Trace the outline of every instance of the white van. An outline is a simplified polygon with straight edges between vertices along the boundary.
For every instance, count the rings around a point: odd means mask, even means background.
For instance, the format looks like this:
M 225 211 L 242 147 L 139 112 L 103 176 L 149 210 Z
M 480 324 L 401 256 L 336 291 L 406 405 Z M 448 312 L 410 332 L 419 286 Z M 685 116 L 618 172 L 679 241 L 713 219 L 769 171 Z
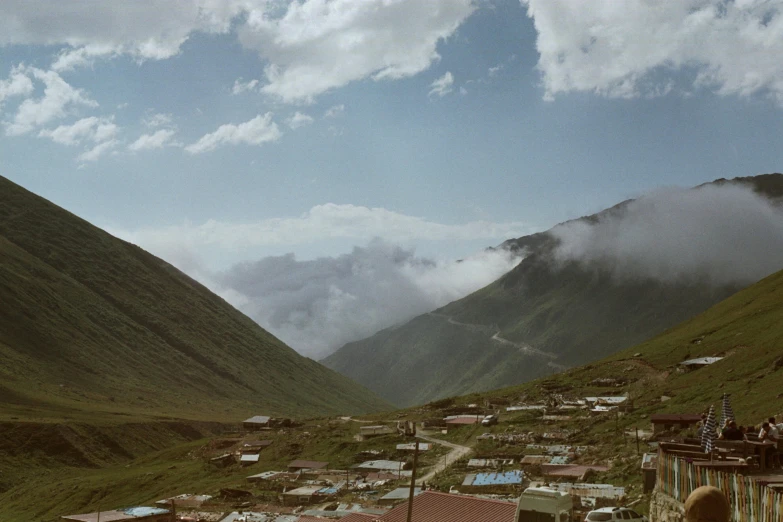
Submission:
M 536 488 L 532 487 L 524 490 L 519 501 L 514 522 L 571 522 L 573 514 L 573 500 L 569 494 L 542 487 Z

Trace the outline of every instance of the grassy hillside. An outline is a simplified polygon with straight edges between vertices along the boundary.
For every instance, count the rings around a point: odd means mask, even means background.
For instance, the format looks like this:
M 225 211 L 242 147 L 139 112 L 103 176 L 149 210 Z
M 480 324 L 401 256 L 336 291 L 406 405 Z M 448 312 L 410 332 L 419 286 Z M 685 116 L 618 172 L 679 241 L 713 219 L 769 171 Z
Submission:
M 706 309 L 737 291 L 739 287 L 729 286 L 716 287 L 697 283 L 679 284 L 645 280 L 619 282 L 599 266 L 588 269 L 574 263 L 556 267 L 550 261 L 550 253 L 556 242 L 548 233 L 542 233 L 507 242 L 505 247 L 528 251 L 528 255 L 516 268 L 488 286 L 431 314 L 420 316 L 404 325 L 382 331 L 366 339 L 346 345 L 322 362 L 328 366 L 367 386 L 384 398 L 400 406 L 413 405 L 448 396 L 501 387 L 523 382 L 550 373 L 559 368 L 584 364 L 645 340 Z M 780 198 L 783 193 L 783 175 L 774 174 L 731 180 L 717 180 L 716 184 L 733 183 L 748 185 L 770 198 Z M 622 203 L 603 212 L 622 212 Z M 525 346 L 550 355 L 537 355 Z M 581 219 L 594 222 L 598 214 Z
M 253 414 L 294 415 L 377 411 L 388 405 L 359 385 L 292 350 L 214 294 L 164 261 L 112 236 L 0 176 L 0 406 L 0 419 L 43 420 L 106 420 L 149 416 L 212 420 L 237 420 Z

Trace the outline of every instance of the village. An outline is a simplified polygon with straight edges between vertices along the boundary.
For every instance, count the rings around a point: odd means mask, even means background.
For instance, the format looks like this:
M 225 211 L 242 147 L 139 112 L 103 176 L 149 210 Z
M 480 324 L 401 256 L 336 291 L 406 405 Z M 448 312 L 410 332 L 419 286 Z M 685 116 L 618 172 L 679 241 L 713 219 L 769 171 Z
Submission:
M 579 396 L 550 380 L 539 384 L 537 393 L 486 398 L 481 402 L 468 402 L 471 397 L 444 400 L 402 412 L 389 419 L 380 414 L 363 418 L 342 417 L 299 420 L 261 415 L 252 416 L 191 454 L 217 475 L 225 477 L 225 483 L 213 491 L 176 491 L 170 496 L 107 511 L 63 516 L 63 520 L 78 522 L 122 521 L 253 522 L 369 521 L 392 522 L 408 520 L 408 499 L 414 497 L 412 521 L 516 521 L 527 496 L 541 490 L 568 504 L 568 520 L 583 520 L 591 510 L 622 507 L 635 514 L 654 514 L 656 520 L 677 520 L 686 494 L 702 482 L 699 473 L 742 473 L 750 477 L 745 487 L 776 493 L 778 480 L 783 486 L 783 475 L 772 479 L 764 457 L 755 457 L 752 445 L 715 440 L 707 453 L 694 438 L 703 420 L 701 413 L 639 415 L 628 392 Z M 627 384 L 621 379 L 602 379 L 591 381 L 590 390 L 622 389 Z

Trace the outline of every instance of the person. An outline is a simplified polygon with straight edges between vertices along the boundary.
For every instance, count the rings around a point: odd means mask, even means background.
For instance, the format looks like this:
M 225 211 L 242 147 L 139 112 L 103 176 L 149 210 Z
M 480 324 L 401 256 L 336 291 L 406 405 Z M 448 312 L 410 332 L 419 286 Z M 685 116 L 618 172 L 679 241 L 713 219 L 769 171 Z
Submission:
M 685 518 L 687 522 L 730 522 L 730 506 L 728 500 L 722 491 L 712 486 L 703 486 L 694 490 L 688 497 L 685 502 Z
M 778 439 L 774 437 L 771 426 L 770 426 L 769 422 L 764 422 L 758 437 L 760 442 L 773 442 L 775 445 L 767 450 L 767 454 L 770 467 L 776 466 L 780 464 L 780 458 L 777 449 L 777 445 Z
M 759 441 L 769 441 L 777 443 L 778 442 L 778 438 L 776 429 L 768 422 L 764 422 L 759 432 L 758 437 Z
M 724 440 L 731 441 L 743 441 L 744 436 L 734 420 L 731 420 L 726 423 L 726 427 L 722 431 L 718 439 Z
M 770 426 L 770 432 L 776 441 L 780 439 L 780 432 L 777 426 L 776 420 L 774 416 L 768 419 L 768 422 Z

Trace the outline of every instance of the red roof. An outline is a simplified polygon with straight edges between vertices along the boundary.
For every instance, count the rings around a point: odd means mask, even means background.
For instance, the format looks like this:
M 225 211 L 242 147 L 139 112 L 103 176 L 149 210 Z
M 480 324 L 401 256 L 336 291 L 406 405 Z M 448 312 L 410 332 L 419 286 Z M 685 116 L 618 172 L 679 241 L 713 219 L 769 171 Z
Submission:
M 303 516 L 298 517 L 297 522 L 321 522 L 331 520 L 331 519 L 319 517 L 303 515 Z
M 377 519 L 379 515 L 375 515 L 364 513 L 353 513 L 345 517 L 341 518 L 336 522 L 369 522 Z
M 413 500 L 413 521 L 418 522 L 513 522 L 516 512 L 517 504 L 462 495 L 456 495 L 431 491 L 424 491 Z M 396 507 L 378 518 L 378 522 L 406 522 L 407 516 L 408 504 L 407 502 Z

